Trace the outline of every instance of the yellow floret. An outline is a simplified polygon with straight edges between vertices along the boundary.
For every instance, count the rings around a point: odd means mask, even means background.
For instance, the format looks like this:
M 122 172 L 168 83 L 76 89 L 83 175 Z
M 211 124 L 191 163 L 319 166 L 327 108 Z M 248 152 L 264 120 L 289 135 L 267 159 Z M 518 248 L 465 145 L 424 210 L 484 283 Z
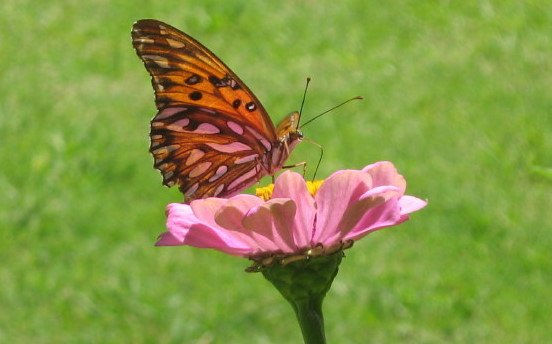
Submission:
M 274 188 L 274 184 L 270 184 L 264 187 L 255 188 L 255 195 L 261 198 L 265 201 L 268 201 L 272 196 L 272 195 Z M 312 196 L 314 196 L 324 181 L 325 180 L 317 180 L 315 181 L 308 181 L 306 182 L 307 188 L 309 192 Z
M 256 196 L 260 197 L 261 198 L 265 201 L 267 201 L 271 198 L 274 188 L 274 184 L 273 184 L 266 185 L 268 186 L 257 188 L 255 190 Z
M 314 181 L 308 181 L 306 182 L 309 193 L 313 196 L 314 196 L 322 184 L 323 184 L 324 180 L 316 180 Z

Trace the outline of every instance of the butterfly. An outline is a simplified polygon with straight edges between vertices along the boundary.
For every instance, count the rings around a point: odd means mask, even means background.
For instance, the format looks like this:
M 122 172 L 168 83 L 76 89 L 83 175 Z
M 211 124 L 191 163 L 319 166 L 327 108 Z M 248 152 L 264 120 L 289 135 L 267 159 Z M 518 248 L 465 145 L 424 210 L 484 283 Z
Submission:
M 161 171 L 164 186 L 178 185 L 188 201 L 199 198 L 214 197 L 229 197 L 252 185 L 266 175 L 273 175 L 281 168 L 295 146 L 302 140 L 303 136 L 299 129 L 300 113 L 291 112 L 275 127 L 263 106 L 257 98 L 232 70 L 225 65 L 217 56 L 200 43 L 180 30 L 158 20 L 144 19 L 134 23 L 131 34 L 133 46 L 150 75 L 155 94 L 155 101 L 158 112 L 151 121 L 150 150 L 154 159 L 154 167 Z

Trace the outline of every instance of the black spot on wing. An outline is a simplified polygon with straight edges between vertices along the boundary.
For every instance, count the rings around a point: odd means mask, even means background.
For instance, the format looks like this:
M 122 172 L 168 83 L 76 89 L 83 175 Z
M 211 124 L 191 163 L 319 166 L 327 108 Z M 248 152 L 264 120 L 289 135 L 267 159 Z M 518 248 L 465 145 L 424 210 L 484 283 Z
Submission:
M 202 97 L 202 93 L 198 91 L 194 91 L 189 94 L 189 98 L 192 100 L 197 101 L 201 99 Z
M 218 88 L 225 87 L 230 87 L 234 90 L 240 89 L 241 88 L 237 81 L 227 75 L 222 78 L 221 79 L 215 76 L 211 75 L 208 79 L 210 83 L 214 86 Z
M 194 74 L 185 80 L 185 83 L 189 85 L 194 85 L 201 82 L 202 80 L 201 76 Z
M 249 103 L 245 104 L 245 108 L 250 112 L 255 111 L 257 107 L 255 103 L 253 102 L 247 102 Z
M 211 84 L 216 87 L 222 87 L 226 86 L 224 82 L 220 79 L 213 75 L 210 75 L 208 79 Z

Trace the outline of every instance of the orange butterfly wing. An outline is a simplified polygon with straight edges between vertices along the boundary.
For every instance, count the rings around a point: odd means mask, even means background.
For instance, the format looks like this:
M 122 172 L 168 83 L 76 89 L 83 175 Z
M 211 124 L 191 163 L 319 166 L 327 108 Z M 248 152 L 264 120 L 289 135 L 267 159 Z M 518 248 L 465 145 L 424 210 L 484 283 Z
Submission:
M 151 151 L 154 157 L 154 166 L 162 172 L 164 185 L 170 186 L 177 184 L 188 199 L 216 196 L 225 197 L 236 193 L 255 182 L 269 172 L 261 165 L 263 157 L 278 143 L 274 127 L 268 115 L 258 100 L 242 81 L 221 61 L 213 53 L 189 36 L 165 23 L 150 19 L 136 22 L 132 29 L 133 46 L 152 77 L 152 83 L 155 93 L 158 113 L 151 122 Z
M 254 144 L 256 137 L 242 124 L 232 121 L 231 117 L 223 113 L 214 113 L 209 110 L 195 107 L 171 107 L 159 112 L 151 123 L 151 151 L 154 157 L 154 166 L 162 172 L 165 185 L 170 186 L 177 184 L 188 199 L 216 196 L 224 197 L 233 195 L 261 178 L 266 172 L 260 164 L 261 156 L 265 153 L 262 148 Z M 238 137 L 235 132 L 242 132 Z
M 265 109 L 257 98 L 241 80 L 217 57 L 199 42 L 181 31 L 165 23 L 150 19 L 144 19 L 135 23 L 132 30 L 133 45 L 152 77 L 152 82 L 155 92 L 157 108 L 160 110 L 170 106 L 187 105 L 198 105 L 209 109 L 226 113 L 239 120 L 244 120 L 254 127 L 258 132 L 271 141 L 276 140 L 275 128 Z

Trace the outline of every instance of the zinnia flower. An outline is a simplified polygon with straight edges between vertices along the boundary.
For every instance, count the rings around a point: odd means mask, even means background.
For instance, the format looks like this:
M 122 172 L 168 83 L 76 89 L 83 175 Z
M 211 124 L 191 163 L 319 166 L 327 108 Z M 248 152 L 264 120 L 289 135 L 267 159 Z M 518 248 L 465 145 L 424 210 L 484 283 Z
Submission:
M 272 283 L 292 306 L 298 319 L 305 343 L 325 343 L 322 302 L 336 275 L 343 255 L 343 249 L 350 247 L 353 242 L 376 230 L 399 224 L 407 220 L 409 214 L 424 207 L 428 203 L 416 197 L 405 195 L 406 182 L 391 163 L 383 161 L 367 166 L 361 170 L 342 170 L 334 173 L 321 184 L 306 182 L 300 174 L 288 170 L 277 178 L 274 185 L 258 190 L 260 197 L 244 194 L 227 199 L 213 198 L 195 200 L 188 204 L 173 203 L 168 205 L 167 231 L 161 234 L 157 246 L 188 245 L 203 248 L 211 248 L 230 254 L 249 258 L 256 262 L 247 271 L 261 271 L 264 277 Z
M 408 214 L 425 207 L 426 202 L 413 196 L 405 195 L 406 183 L 391 162 L 382 161 L 367 166 L 361 170 L 340 170 L 328 177 L 313 196 L 308 190 L 306 182 L 300 174 L 287 170 L 276 179 L 271 197 L 267 200 L 252 195 L 242 194 L 227 199 L 211 198 L 194 200 L 190 204 L 172 203 L 167 206 L 167 231 L 162 234 L 156 245 L 161 246 L 188 245 L 203 248 L 211 248 L 230 254 L 254 259 L 275 256 L 281 257 L 305 254 L 310 250 L 324 251 L 328 253 L 344 245 L 348 246 L 355 241 L 376 230 L 401 223 L 408 219 Z

